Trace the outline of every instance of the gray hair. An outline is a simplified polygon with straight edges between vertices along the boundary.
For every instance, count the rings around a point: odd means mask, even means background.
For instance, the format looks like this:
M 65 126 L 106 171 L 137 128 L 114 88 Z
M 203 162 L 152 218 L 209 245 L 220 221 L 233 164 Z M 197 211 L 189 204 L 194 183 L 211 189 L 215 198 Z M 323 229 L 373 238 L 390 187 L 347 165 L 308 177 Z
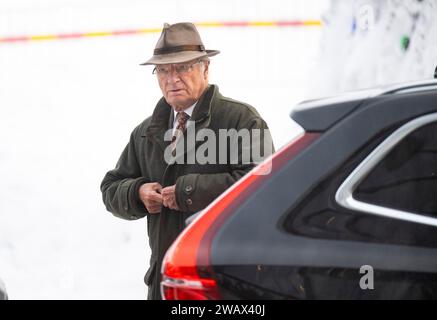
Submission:
M 205 69 L 205 63 L 206 61 L 209 65 L 210 61 L 210 60 L 208 56 L 206 56 L 199 59 L 199 60 L 201 63 L 203 69 L 202 71 L 206 70 Z

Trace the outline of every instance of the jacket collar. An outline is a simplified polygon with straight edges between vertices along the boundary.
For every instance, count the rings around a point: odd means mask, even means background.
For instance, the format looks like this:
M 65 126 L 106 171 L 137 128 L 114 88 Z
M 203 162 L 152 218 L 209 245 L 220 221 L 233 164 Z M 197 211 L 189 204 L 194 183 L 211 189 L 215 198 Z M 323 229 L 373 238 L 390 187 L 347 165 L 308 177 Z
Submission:
M 214 85 L 209 85 L 205 91 L 200 98 L 194 109 L 191 119 L 191 120 L 196 122 L 196 123 L 204 119 L 205 118 L 210 116 L 212 105 L 215 100 L 216 99 L 214 99 L 218 92 L 218 86 Z

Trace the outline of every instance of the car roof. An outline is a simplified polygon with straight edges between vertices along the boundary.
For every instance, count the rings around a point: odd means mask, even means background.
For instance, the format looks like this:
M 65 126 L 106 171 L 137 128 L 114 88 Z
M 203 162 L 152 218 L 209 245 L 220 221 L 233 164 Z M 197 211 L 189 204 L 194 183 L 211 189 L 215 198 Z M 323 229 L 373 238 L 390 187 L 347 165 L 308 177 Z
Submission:
M 389 85 L 343 93 L 336 96 L 312 100 L 305 101 L 297 105 L 291 112 L 290 117 L 300 125 L 307 131 L 324 131 L 359 107 L 362 103 L 368 99 L 410 93 L 415 93 L 432 90 L 437 91 L 437 79 L 402 83 Z

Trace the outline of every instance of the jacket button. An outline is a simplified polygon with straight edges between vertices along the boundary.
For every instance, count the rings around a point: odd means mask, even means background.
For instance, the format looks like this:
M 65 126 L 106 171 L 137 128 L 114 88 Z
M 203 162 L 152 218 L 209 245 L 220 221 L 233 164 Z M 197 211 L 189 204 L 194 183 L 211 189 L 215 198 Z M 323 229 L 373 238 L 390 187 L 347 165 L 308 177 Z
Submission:
M 191 185 L 187 185 L 185 188 L 185 191 L 188 195 L 193 189 L 193 187 Z
M 192 205 L 192 201 L 190 198 L 186 200 L 186 204 L 188 205 Z

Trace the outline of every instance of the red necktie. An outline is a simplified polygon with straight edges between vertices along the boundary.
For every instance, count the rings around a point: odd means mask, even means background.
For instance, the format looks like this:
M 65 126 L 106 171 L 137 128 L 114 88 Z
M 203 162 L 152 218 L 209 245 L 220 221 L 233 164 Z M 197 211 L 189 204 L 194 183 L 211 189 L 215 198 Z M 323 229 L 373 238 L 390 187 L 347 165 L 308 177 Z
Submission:
M 173 135 L 171 145 L 172 143 L 172 151 L 174 151 L 178 140 L 184 133 L 186 129 L 186 124 L 188 120 L 190 117 L 187 113 L 183 112 L 178 112 L 176 116 L 177 122 L 176 129 Z

